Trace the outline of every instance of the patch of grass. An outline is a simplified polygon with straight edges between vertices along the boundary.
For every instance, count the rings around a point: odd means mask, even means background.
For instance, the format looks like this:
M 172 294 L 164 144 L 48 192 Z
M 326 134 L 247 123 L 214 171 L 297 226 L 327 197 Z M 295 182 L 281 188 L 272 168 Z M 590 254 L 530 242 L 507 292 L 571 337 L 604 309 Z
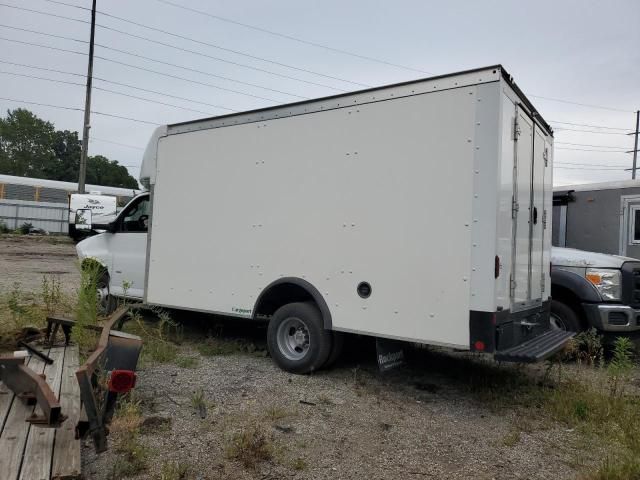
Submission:
M 513 429 L 502 438 L 502 444 L 506 447 L 513 447 L 517 444 L 519 443 L 521 436 L 521 432 L 517 429 Z
M 299 457 L 297 457 L 292 461 L 291 465 L 294 470 L 299 471 L 304 471 L 308 469 L 308 464 L 303 458 Z
M 244 350 L 240 342 L 233 340 L 226 340 L 215 338 L 208 338 L 206 341 L 197 345 L 197 349 L 200 354 L 207 357 L 223 355 L 229 355 L 243 352 Z
M 100 277 L 103 273 L 103 267 L 98 263 L 94 261 L 89 261 L 84 263 L 81 269 L 81 274 L 80 285 L 77 292 L 77 301 L 75 311 L 75 317 L 76 325 L 72 330 L 71 336 L 73 341 L 78 345 L 80 353 L 81 359 L 86 358 L 95 348 L 97 342 L 98 336 L 95 331 L 83 327 L 97 324 L 99 311 L 98 305 L 97 284 Z
M 181 462 L 175 462 L 172 461 L 163 463 L 158 480 L 187 480 L 189 474 L 190 468 L 188 464 Z
M 177 367 L 189 369 L 197 368 L 199 364 L 199 358 L 195 357 L 183 355 L 176 356 L 175 363 Z
M 225 453 L 228 458 L 236 460 L 242 463 L 247 468 L 254 469 L 258 463 L 272 460 L 274 453 L 274 448 L 270 439 L 264 429 L 258 425 L 249 425 L 233 436 L 227 445 Z
M 320 394 L 318 397 L 318 402 L 323 405 L 329 406 L 334 404 L 333 400 L 327 395 L 325 394 Z
M 110 434 L 114 441 L 114 451 L 120 455 L 113 465 L 113 469 L 110 473 L 110 478 L 115 479 L 125 478 L 139 474 L 147 469 L 149 458 L 151 453 L 148 447 L 144 446 L 140 441 L 140 430 L 143 420 L 141 412 L 140 403 L 131 394 L 120 402 L 110 425 Z
M 143 421 L 140 403 L 139 401 L 130 397 L 124 400 L 121 400 L 110 425 L 110 432 L 117 434 L 125 434 L 127 435 L 137 433 Z
M 276 421 L 287 417 L 291 414 L 284 409 L 279 407 L 269 407 L 265 412 L 265 418 L 271 421 Z
M 621 459 L 615 459 L 607 458 L 596 471 L 583 477 L 584 480 L 635 480 L 640 479 L 640 458 L 632 456 L 627 456 Z
M 18 341 L 39 333 L 38 331 L 44 327 L 47 315 L 56 314 L 68 315 L 74 309 L 72 299 L 62 293 L 59 279 L 51 275 L 45 275 L 42 279 L 41 290 L 37 292 L 25 292 L 19 283 L 14 283 L 11 289 L 5 293 L 0 293 L 0 349 L 15 350 Z
M 125 330 L 139 336 L 143 339 L 143 345 L 141 359 L 141 364 L 166 363 L 176 363 L 179 351 L 178 347 L 174 341 L 174 330 L 172 330 L 176 324 L 172 321 L 168 313 L 163 310 L 161 312 L 162 318 L 155 323 L 147 322 L 139 311 L 135 310 L 129 312 L 131 320 L 125 324 Z
M 207 409 L 207 405 L 205 400 L 204 393 L 202 389 L 197 389 L 191 396 L 191 405 L 203 420 L 206 416 Z
M 116 444 L 115 451 L 123 457 L 117 462 L 114 466 L 119 464 L 120 474 L 126 473 L 126 476 L 132 476 L 147 470 L 150 453 L 148 448 L 142 445 L 137 434 L 121 438 Z M 116 478 L 123 478 L 121 477 L 113 477 Z

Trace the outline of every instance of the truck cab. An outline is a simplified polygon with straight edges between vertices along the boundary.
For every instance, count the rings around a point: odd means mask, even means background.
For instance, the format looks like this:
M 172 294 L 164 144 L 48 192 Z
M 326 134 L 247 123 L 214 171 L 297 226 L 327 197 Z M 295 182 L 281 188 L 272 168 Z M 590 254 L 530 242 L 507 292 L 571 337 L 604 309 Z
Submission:
M 605 336 L 626 335 L 640 338 L 640 260 L 616 255 L 604 254 L 562 247 L 552 247 L 552 262 L 551 279 L 552 287 L 551 324 L 558 329 L 580 332 L 592 328 Z
M 98 293 L 102 310 L 106 313 L 113 309 L 115 297 L 125 297 L 136 300 L 142 300 L 144 295 L 146 250 L 147 246 L 147 235 L 150 211 L 150 198 L 149 193 L 145 192 L 133 198 L 122 210 L 114 220 L 106 224 L 93 224 L 91 228 L 106 231 L 101 234 L 89 237 L 77 244 L 76 249 L 80 261 L 83 266 L 88 262 L 96 262 L 101 266 L 102 274 L 98 280 Z

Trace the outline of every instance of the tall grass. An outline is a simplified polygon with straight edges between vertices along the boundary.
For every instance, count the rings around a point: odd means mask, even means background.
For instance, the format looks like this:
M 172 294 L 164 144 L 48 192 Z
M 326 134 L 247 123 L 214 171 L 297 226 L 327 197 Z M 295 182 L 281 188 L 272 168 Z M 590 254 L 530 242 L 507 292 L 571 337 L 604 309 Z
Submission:
M 75 309 L 75 317 L 76 325 L 72 330 L 71 338 L 78 345 L 81 357 L 85 358 L 88 353 L 94 349 L 98 338 L 95 332 L 84 327 L 97 324 L 99 312 L 97 288 L 98 281 L 103 272 L 102 267 L 95 262 L 88 262 L 83 265 L 81 272 L 80 285 L 77 291 L 77 299 Z

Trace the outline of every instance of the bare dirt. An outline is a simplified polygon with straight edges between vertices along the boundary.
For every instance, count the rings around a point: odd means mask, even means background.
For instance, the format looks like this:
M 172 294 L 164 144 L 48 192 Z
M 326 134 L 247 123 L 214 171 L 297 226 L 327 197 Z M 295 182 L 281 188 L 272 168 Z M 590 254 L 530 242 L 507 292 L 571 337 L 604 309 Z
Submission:
M 292 375 L 277 368 L 266 353 L 263 326 L 240 325 L 232 320 L 182 313 L 173 316 L 184 328 L 184 337 L 179 348 L 179 359 L 190 359 L 190 368 L 181 367 L 177 359 L 167 363 L 146 362 L 140 367 L 134 401 L 139 402 L 143 421 L 139 438 L 147 457 L 143 471 L 133 475 L 117 475 L 114 468 L 123 461 L 123 454 L 116 451 L 113 435 L 110 451 L 96 456 L 88 440 L 83 447 L 83 473 L 87 479 L 137 478 L 175 480 L 182 479 L 415 479 L 434 478 L 521 479 L 577 478 L 585 467 L 601 463 L 595 445 L 586 445 L 576 432 L 561 423 L 547 420 L 539 409 L 518 407 L 519 388 L 492 391 L 492 378 L 499 377 L 517 384 L 520 374 L 538 378 L 545 372 L 542 366 L 524 369 L 497 365 L 485 357 L 476 357 L 445 351 L 411 350 L 409 365 L 382 375 L 374 363 L 374 347 L 370 339 L 351 337 L 346 345 L 346 354 L 333 369 L 306 376 Z M 0 290 L 5 291 L 18 281 L 24 289 L 38 290 L 43 274 L 59 275 L 65 288 L 75 289 L 79 278 L 73 244 L 63 239 L 0 237 Z M 244 464 L 232 447 L 243 432 L 267 452 L 252 465 Z M 226 355 L 202 356 L 197 349 L 207 337 L 214 337 L 238 346 Z M 167 465 L 179 465 L 184 475 L 169 472 Z
M 8 292 L 18 283 L 21 290 L 28 291 L 39 291 L 44 275 L 52 275 L 59 278 L 63 289 L 68 292 L 72 292 L 77 289 L 80 278 L 75 246 L 70 238 L 63 236 L 9 235 L 1 235 L 0 240 L 0 294 Z

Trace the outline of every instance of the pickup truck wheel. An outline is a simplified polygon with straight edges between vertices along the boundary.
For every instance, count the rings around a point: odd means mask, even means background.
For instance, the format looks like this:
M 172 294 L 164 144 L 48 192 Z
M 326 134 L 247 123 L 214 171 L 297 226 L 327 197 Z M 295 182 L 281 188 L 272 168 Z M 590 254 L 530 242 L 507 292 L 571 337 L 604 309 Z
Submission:
M 331 331 L 324 329 L 321 313 L 315 304 L 306 302 L 286 304 L 279 308 L 272 317 L 269 323 L 267 334 L 267 342 L 269 351 L 276 364 L 285 371 L 298 374 L 309 373 L 319 369 L 324 365 L 328 358 L 332 347 L 332 340 Z
M 569 306 L 557 300 L 552 300 L 551 304 L 550 321 L 552 329 L 564 330 L 568 331 L 579 332 L 583 330 L 579 319 L 575 311 Z
M 99 314 L 105 316 L 109 315 L 114 312 L 117 306 L 116 300 L 109 292 L 109 273 L 103 272 L 99 277 L 96 283 L 97 293 L 97 305 Z

